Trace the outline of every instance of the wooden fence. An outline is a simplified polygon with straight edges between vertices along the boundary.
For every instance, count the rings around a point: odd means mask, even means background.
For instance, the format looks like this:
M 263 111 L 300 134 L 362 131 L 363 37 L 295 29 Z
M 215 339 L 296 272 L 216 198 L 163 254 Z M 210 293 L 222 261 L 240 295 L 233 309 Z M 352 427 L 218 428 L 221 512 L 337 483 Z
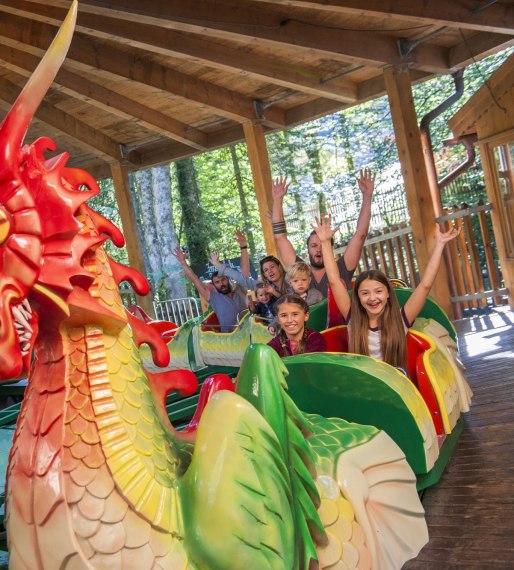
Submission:
M 494 255 L 494 239 L 491 227 L 490 213 L 492 206 L 479 201 L 474 208 L 462 203 L 461 207 L 455 206 L 441 217 L 438 222 L 454 223 L 456 227 L 462 227 L 460 236 L 449 244 L 445 251 L 445 261 L 449 278 L 451 301 L 455 309 L 455 317 L 460 317 L 466 309 L 485 307 L 489 304 L 503 304 L 507 291 L 501 287 L 501 277 L 497 260 Z M 412 237 L 412 228 L 404 223 L 383 230 L 367 239 L 356 273 L 369 269 L 379 269 L 389 276 L 401 279 L 414 288 L 419 282 L 419 274 Z M 345 246 L 335 249 L 336 254 L 343 254 Z

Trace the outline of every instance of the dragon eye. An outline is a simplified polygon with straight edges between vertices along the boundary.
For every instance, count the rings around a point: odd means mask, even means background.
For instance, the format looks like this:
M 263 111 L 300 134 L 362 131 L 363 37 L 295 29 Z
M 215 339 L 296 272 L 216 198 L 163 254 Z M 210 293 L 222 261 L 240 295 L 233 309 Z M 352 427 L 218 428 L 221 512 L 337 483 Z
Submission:
M 11 221 L 10 216 L 4 207 L 0 204 L 0 245 L 4 243 L 10 234 L 11 228 Z

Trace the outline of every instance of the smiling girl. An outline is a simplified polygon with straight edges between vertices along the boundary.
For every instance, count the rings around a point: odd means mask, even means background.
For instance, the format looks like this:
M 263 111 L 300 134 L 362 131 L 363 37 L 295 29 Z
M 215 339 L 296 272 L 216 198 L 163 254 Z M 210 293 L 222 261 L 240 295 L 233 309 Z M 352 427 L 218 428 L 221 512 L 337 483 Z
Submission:
M 309 307 L 305 301 L 296 295 L 287 294 L 282 296 L 275 304 L 275 310 L 277 317 L 277 321 L 280 327 L 280 333 L 268 343 L 281 357 L 312 352 L 322 352 L 326 350 L 326 342 L 321 334 L 305 326 L 305 324 L 309 317 Z
M 311 225 L 321 241 L 327 276 L 337 305 L 349 328 L 349 352 L 366 355 L 382 360 L 396 367 L 405 367 L 407 358 L 406 345 L 406 333 L 420 312 L 435 280 L 445 245 L 460 233 L 455 228 L 443 233 L 437 226 L 435 246 L 421 281 L 401 309 L 387 276 L 381 272 L 374 270 L 361 273 L 355 282 L 351 299 L 346 287 L 340 280 L 333 252 L 331 240 L 338 229 L 331 229 L 331 215 Z

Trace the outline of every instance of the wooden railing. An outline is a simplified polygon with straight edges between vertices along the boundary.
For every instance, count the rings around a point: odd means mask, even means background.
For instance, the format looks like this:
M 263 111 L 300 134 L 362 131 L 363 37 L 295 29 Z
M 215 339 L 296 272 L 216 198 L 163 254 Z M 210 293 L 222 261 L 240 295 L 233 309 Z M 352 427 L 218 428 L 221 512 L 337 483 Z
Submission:
M 494 239 L 490 217 L 491 205 L 480 201 L 474 208 L 464 204 L 460 207 L 456 206 L 436 220 L 440 222 L 452 223 L 457 227 L 462 228 L 459 237 L 448 245 L 445 251 L 445 258 L 452 301 L 457 319 L 467 309 L 484 307 L 490 304 L 498 305 L 503 304 L 507 290 L 501 287 L 502 280 L 497 260 L 495 256 Z M 413 288 L 419 283 L 419 275 L 413 243 L 411 227 L 406 224 L 401 224 L 381 231 L 366 240 L 356 274 L 368 269 L 379 269 L 391 277 L 400 278 Z M 335 249 L 336 254 L 343 254 L 345 246 Z
M 458 316 L 462 315 L 462 311 L 466 309 L 485 307 L 490 303 L 494 305 L 503 304 L 507 290 L 501 287 L 502 280 L 498 263 L 495 255 L 494 238 L 490 213 L 493 206 L 479 201 L 476 206 L 471 207 L 463 203 L 460 208 L 455 205 L 436 221 L 440 222 L 453 223 L 457 228 L 461 228 L 461 232 L 458 238 L 447 245 L 445 259 L 447 265 L 451 298 Z
M 382 271 L 391 278 L 398 278 L 404 281 L 411 287 L 415 287 L 419 282 L 418 270 L 412 238 L 412 230 L 410 226 L 405 223 L 377 232 L 365 241 L 363 252 L 356 271 L 357 275 L 363 271 L 374 269 Z M 336 255 L 344 254 L 345 246 L 334 249 Z

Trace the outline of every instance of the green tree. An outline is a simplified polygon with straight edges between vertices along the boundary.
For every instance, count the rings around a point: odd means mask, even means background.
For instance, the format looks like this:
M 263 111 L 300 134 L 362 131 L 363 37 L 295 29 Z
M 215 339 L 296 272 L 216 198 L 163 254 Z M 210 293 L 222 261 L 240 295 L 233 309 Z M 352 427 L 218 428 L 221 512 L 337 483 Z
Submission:
M 193 265 L 205 263 L 208 258 L 209 242 L 209 238 L 204 211 L 202 205 L 200 191 L 197 181 L 195 165 L 192 158 L 188 158 L 174 162 L 180 206 L 182 213 L 182 223 L 181 227 L 184 231 L 189 252 L 190 263 Z

